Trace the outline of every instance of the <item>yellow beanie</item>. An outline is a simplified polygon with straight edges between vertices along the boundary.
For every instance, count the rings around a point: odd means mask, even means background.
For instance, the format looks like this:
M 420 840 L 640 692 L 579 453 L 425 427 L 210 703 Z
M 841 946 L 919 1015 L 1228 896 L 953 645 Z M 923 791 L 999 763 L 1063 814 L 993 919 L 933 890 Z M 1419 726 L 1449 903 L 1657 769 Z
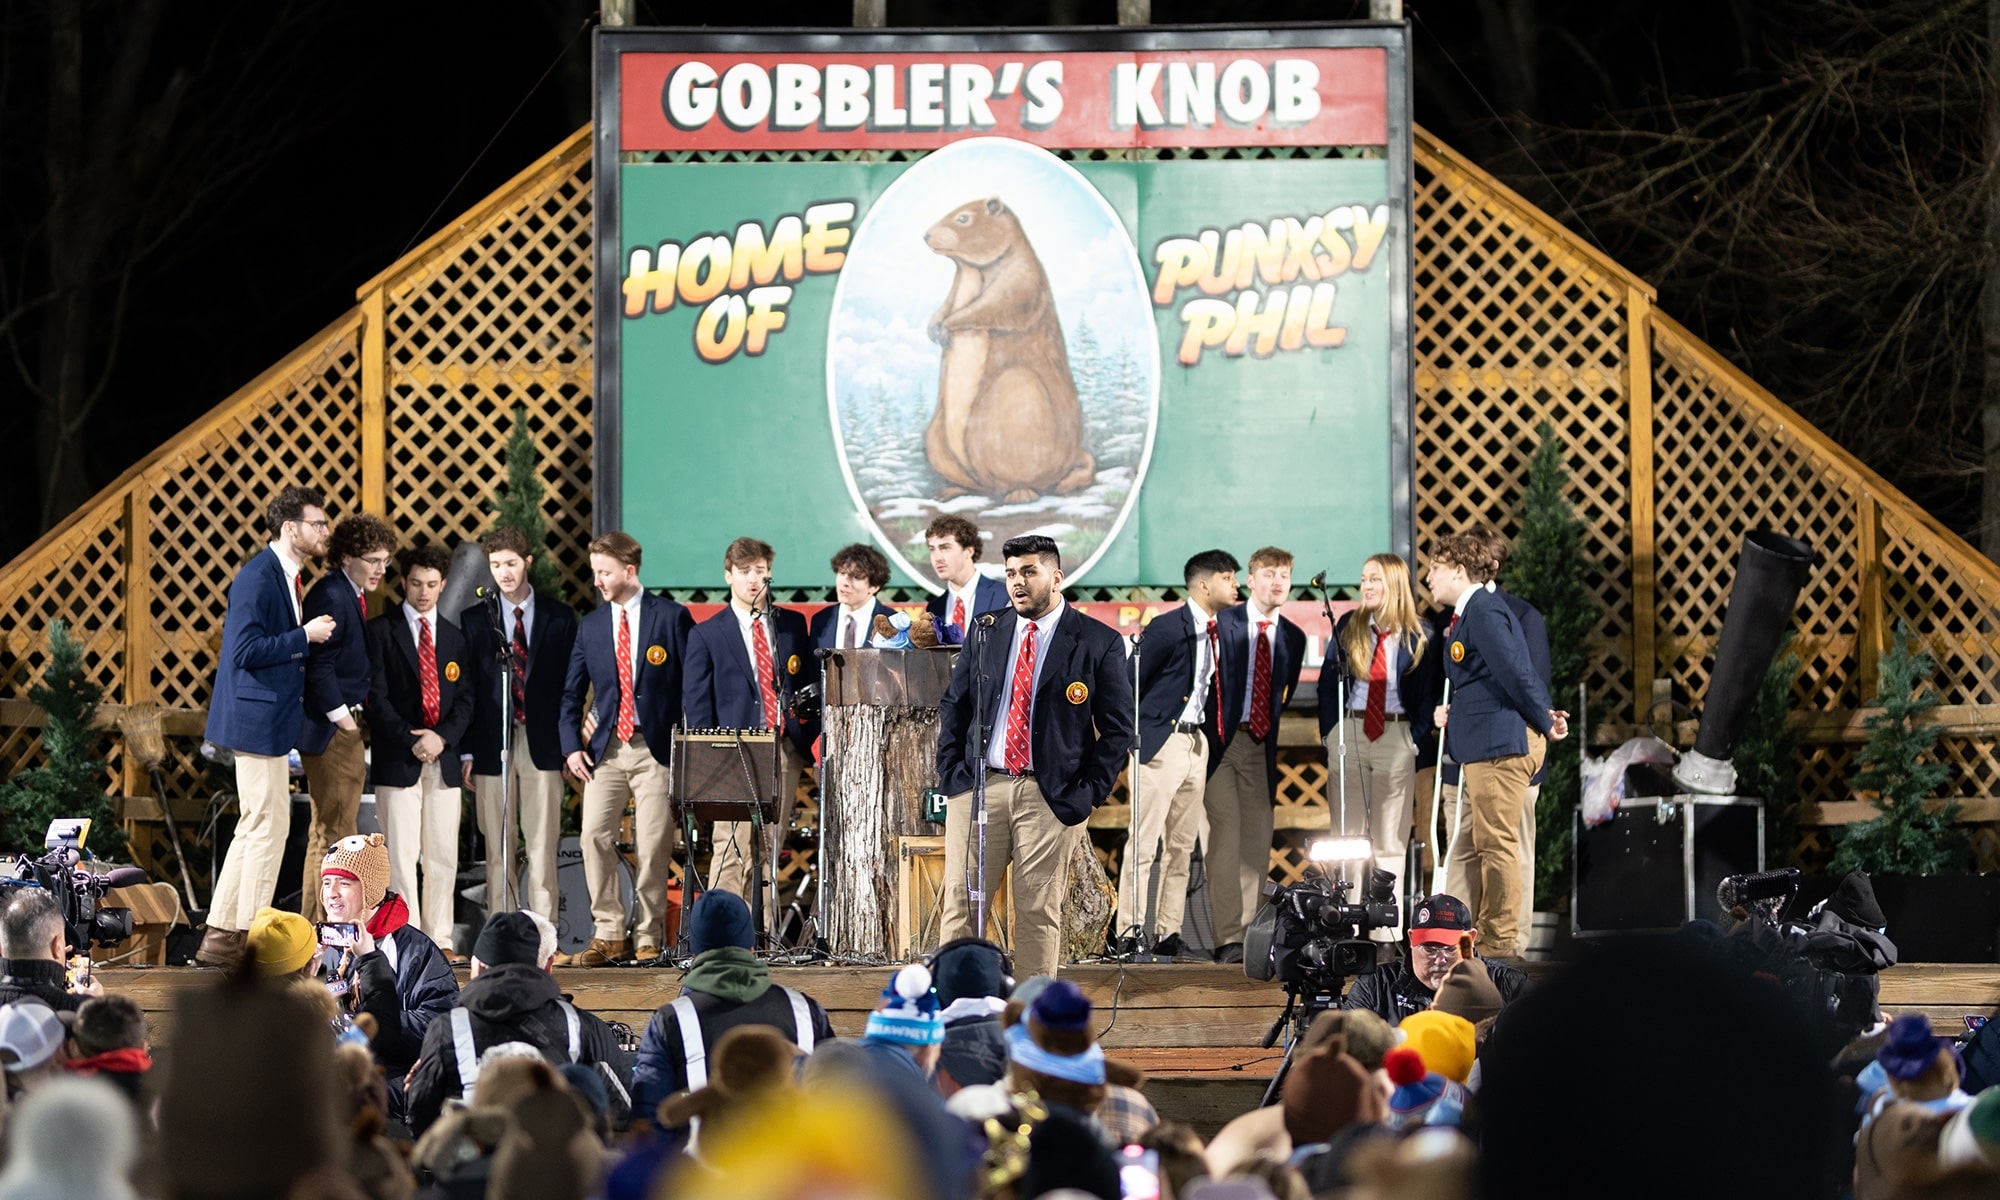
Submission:
M 1464 1018 L 1432 1009 L 1406 1016 L 1398 1025 L 1405 1035 L 1404 1045 L 1419 1052 L 1428 1070 L 1436 1072 L 1455 1082 L 1465 1083 L 1476 1056 L 1475 1026 Z
M 317 951 L 318 943 L 313 925 L 299 914 L 266 907 L 257 912 L 247 933 L 247 941 L 260 975 L 281 976 L 297 972 L 309 962 Z

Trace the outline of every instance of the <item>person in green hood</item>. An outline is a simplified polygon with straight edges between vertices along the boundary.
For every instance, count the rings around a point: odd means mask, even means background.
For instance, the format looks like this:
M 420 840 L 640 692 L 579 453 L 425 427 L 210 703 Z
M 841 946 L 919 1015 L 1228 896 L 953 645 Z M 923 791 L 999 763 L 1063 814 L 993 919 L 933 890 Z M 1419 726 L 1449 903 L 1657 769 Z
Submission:
M 645 1031 L 633 1074 L 633 1112 L 650 1116 L 663 1099 L 707 1084 L 709 1059 L 723 1034 L 738 1026 L 759 1025 L 774 1029 L 806 1052 L 835 1036 L 822 1005 L 797 990 L 772 984 L 768 968 L 751 953 L 755 932 L 750 912 L 744 900 L 732 892 L 713 890 L 702 893 L 688 911 L 688 937 L 695 955 L 680 997 L 656 1010 Z M 685 1048 L 698 1039 L 701 1048 L 691 1058 Z

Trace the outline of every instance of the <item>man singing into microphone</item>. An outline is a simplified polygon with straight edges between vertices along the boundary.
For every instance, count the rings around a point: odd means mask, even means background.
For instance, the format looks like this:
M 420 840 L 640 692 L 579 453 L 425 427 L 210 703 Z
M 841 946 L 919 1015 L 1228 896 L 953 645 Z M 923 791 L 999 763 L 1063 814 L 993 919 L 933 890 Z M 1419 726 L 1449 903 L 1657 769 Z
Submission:
M 940 940 L 977 936 L 971 890 L 981 887 L 974 792 L 976 762 L 984 756 L 986 808 L 984 886 L 989 897 L 1011 863 L 1017 973 L 1055 975 L 1061 962 L 1061 909 L 1071 854 L 1084 851 L 1086 817 L 1107 798 L 1134 739 L 1131 687 L 1122 640 L 1110 627 L 1067 607 L 1059 593 L 1063 577 L 1058 546 L 1047 536 L 1029 535 L 1007 540 L 1002 549 L 1012 607 L 992 619 L 978 618 L 941 701 L 938 761 L 939 784 L 947 793 L 945 885 Z
M 716 822 L 713 837 L 715 851 L 707 884 L 751 900 L 749 854 L 762 854 L 769 884 L 778 846 L 789 829 L 798 785 L 819 730 L 782 711 L 785 698 L 818 681 L 819 669 L 803 616 L 772 604 L 770 578 L 775 552 L 769 544 L 751 537 L 739 537 L 725 549 L 724 578 L 730 593 L 730 605 L 696 626 L 689 643 L 683 702 L 689 728 L 781 729 L 776 820 L 766 829 L 762 847 L 752 847 L 750 822 Z M 777 915 L 767 898 L 764 915 L 767 932 Z

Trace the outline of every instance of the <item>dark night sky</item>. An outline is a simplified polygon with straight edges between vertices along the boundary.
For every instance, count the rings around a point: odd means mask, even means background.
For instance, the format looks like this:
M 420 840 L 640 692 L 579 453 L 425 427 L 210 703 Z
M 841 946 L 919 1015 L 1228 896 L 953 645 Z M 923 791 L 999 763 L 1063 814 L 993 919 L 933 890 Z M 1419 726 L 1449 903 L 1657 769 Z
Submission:
M 156 90 L 175 66 L 196 75 L 176 131 L 243 130 L 258 147 L 249 173 L 219 185 L 135 276 L 126 332 L 89 449 L 93 491 L 350 307 L 357 286 L 588 120 L 589 0 L 440 0 L 423 3 L 294 3 L 278 45 L 256 63 L 249 87 L 224 93 L 216 63 L 242 60 L 280 5 L 169 6 L 147 83 Z M 1481 160 L 1510 144 L 1487 117 L 1487 106 L 1531 105 L 1538 117 L 1587 125 L 1608 101 L 1629 102 L 1666 64 L 1678 90 L 1734 87 L 1755 57 L 1742 3 L 1540 3 L 1528 87 L 1506 36 L 1477 23 L 1472 3 L 1410 4 L 1417 21 L 1417 119 Z M 46 122 L 46 24 L 36 5 L 9 5 L 0 19 L 0 215 L 0 265 L 13 280 L 32 279 L 37 267 L 21 241 L 46 205 L 39 165 Z M 1155 0 L 1160 24 L 1328 19 L 1367 8 L 1275 0 Z M 973 5 L 891 0 L 891 25 L 958 25 L 961 10 L 989 23 L 1046 24 L 1051 4 L 1009 0 Z M 746 0 L 728 7 L 732 19 L 751 26 L 846 25 L 849 2 Z M 40 533 L 25 470 L 0 477 L 0 562 Z M 31 445 L 29 403 L 16 372 L 0 372 L 0 436 L 17 448 Z M 86 62 L 101 65 L 118 35 L 121 5 L 89 4 Z M 1058 0 L 1055 9 L 1081 23 L 1112 21 L 1114 0 Z M 642 24 L 685 19 L 689 5 L 638 0 Z

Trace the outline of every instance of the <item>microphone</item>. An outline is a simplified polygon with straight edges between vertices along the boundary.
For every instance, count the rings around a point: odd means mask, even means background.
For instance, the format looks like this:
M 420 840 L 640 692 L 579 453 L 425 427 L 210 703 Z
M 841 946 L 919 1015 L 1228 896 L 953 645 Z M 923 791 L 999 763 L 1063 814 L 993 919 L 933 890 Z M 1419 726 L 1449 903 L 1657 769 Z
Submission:
M 1307 585 L 1317 590 L 1323 590 L 1326 582 L 1326 571 L 1322 570 L 1312 576 Z
M 473 595 L 478 599 L 488 604 L 496 605 L 500 603 L 501 593 L 497 586 L 490 586 L 482 585 L 474 588 Z
M 94 877 L 108 888 L 120 888 L 144 884 L 150 881 L 148 873 L 143 869 L 133 866 L 120 866 L 103 875 Z
M 995 625 L 997 618 L 997 612 L 987 612 L 977 615 L 974 619 L 974 624 L 989 629 Z

